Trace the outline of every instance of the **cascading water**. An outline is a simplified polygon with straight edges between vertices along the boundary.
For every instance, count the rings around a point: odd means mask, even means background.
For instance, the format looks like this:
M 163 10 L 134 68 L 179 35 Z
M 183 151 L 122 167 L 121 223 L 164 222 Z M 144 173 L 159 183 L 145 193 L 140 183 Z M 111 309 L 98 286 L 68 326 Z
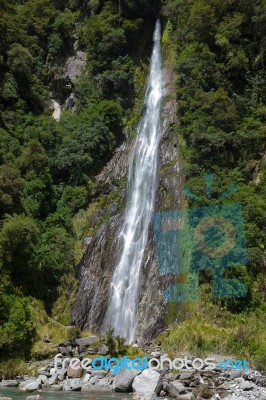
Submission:
M 160 139 L 160 117 L 162 93 L 161 80 L 161 33 L 160 22 L 157 20 L 154 36 L 154 46 L 151 60 L 150 73 L 145 98 L 145 113 L 139 125 L 133 155 L 129 169 L 128 188 L 128 195 L 124 223 L 118 239 L 120 252 L 118 261 L 111 281 L 109 297 L 109 305 L 105 319 L 105 329 L 110 325 L 115 329 L 115 334 L 124 337 L 128 344 L 134 339 L 139 290 L 141 267 L 144 252 L 147 242 L 149 226 L 154 206 L 156 187 L 158 150 Z

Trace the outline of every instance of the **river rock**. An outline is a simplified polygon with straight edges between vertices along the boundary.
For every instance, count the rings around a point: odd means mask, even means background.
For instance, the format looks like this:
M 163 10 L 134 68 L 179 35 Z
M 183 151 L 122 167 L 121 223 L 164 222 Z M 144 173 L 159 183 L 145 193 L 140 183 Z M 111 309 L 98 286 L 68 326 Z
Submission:
M 83 371 L 81 366 L 79 365 L 80 366 L 76 369 L 75 369 L 70 366 L 68 367 L 67 372 L 67 376 L 70 378 L 81 378 L 82 376 Z
M 134 378 L 132 386 L 133 390 L 133 391 L 144 394 L 144 395 L 150 393 L 154 393 L 158 394 L 163 387 L 163 381 L 161 376 L 160 373 L 151 369 L 147 369 L 143 371 L 142 372 L 142 373 Z
M 91 374 L 91 377 L 97 377 L 99 379 L 103 378 L 107 375 L 107 371 L 103 370 L 93 370 Z
M 28 400 L 40 400 L 41 398 L 41 396 L 40 395 L 37 395 L 33 396 L 29 396 L 25 399 Z
M 27 381 L 20 386 L 20 390 L 25 391 L 26 391 L 30 392 L 35 391 L 41 388 L 41 384 L 37 379 L 36 381 L 32 381 L 28 382 Z
M 76 378 L 78 379 L 68 379 L 65 381 L 64 382 L 63 387 L 63 391 L 78 391 L 82 389 L 83 384 L 81 380 L 82 379 Z
M 109 386 L 107 386 L 93 385 L 89 383 L 84 385 L 83 386 L 81 390 L 82 392 L 95 393 L 112 393 L 112 388 Z
M 59 381 L 63 381 L 66 377 L 67 373 L 67 370 L 65 369 L 61 369 L 59 370 L 58 371 L 58 379 Z
M 13 400 L 13 399 L 9 397 L 5 397 L 0 395 L 1 400 Z
M 115 377 L 114 379 L 113 386 L 113 390 L 117 392 L 127 392 L 131 391 L 132 387 L 132 384 L 134 379 L 140 372 L 134 369 L 129 370 L 125 369 L 121 369 Z
M 37 381 L 38 381 L 42 384 L 44 384 L 48 379 L 49 378 L 45 375 L 40 375 L 37 377 Z
M 168 392 L 169 396 L 174 397 L 176 397 L 180 395 L 181 394 L 185 394 L 187 390 L 187 388 L 179 381 L 176 380 L 169 383 L 166 388 Z
M 9 387 L 17 387 L 18 385 L 18 384 L 17 380 L 4 380 L 4 379 L 0 382 L 0 386 Z
M 96 342 L 97 341 L 99 341 L 99 337 L 95 336 L 91 336 L 87 337 L 78 339 L 75 340 L 77 341 L 75 341 L 78 346 L 89 346 Z
M 244 391 L 248 391 L 253 389 L 254 388 L 254 384 L 250 382 L 246 381 L 241 383 L 240 382 L 239 388 Z
M 134 392 L 132 396 L 132 400 L 158 400 L 159 398 L 155 393 L 151 393 L 143 394 L 135 392 Z
M 41 368 L 38 370 L 38 374 L 41 375 L 47 375 L 45 376 L 49 377 L 51 376 L 50 372 L 48 372 L 46 368 Z
M 58 378 L 58 372 L 55 372 L 49 379 L 48 381 L 50 385 L 53 385 L 57 382 Z

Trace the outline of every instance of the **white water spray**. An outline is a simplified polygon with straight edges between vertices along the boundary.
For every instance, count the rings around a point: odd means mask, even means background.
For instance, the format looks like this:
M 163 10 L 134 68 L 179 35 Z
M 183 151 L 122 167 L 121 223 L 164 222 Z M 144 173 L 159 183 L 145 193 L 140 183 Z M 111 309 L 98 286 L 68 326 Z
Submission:
M 154 36 L 154 46 L 151 60 L 150 73 L 145 98 L 145 113 L 139 124 L 132 160 L 129 168 L 128 189 L 128 196 L 123 227 L 119 235 L 118 242 L 120 251 L 118 261 L 111 281 L 109 299 L 109 305 L 105 319 L 105 329 L 111 325 L 115 330 L 115 334 L 124 337 L 128 344 L 134 339 L 137 309 L 139 300 L 139 287 L 142 261 L 148 237 L 148 231 L 154 206 L 156 187 L 158 150 L 160 139 L 160 117 L 162 93 L 161 80 L 161 35 L 160 22 L 157 20 Z

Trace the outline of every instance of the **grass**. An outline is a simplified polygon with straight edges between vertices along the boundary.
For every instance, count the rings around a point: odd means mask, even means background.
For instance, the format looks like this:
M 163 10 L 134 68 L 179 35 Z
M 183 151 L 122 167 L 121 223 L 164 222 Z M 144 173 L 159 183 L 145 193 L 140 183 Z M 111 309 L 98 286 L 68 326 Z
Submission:
M 250 362 L 252 366 L 262 371 L 266 371 L 266 335 L 265 306 L 245 313 L 234 314 L 223 308 L 218 304 L 206 300 L 205 302 L 199 301 L 199 303 L 187 305 L 187 310 L 189 310 L 189 314 L 182 322 L 173 324 L 169 332 L 165 332 L 157 338 L 157 343 L 161 344 L 164 351 L 166 351 L 173 359 L 180 353 L 186 351 L 198 357 L 206 357 L 212 354 L 216 354 L 229 356 L 233 359 L 245 359 Z M 206 287 L 200 290 L 205 291 Z
M 26 374 L 29 372 L 25 361 L 20 359 L 13 359 L 11 360 L 5 361 L 1 361 L 0 364 L 0 379 L 10 379 L 17 376 Z

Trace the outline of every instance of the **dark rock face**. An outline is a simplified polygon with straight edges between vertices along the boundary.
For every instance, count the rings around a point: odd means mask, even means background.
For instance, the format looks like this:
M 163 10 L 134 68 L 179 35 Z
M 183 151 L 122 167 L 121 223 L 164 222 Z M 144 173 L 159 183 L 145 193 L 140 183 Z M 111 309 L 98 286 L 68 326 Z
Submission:
M 104 318 L 107 305 L 109 285 L 116 259 L 117 238 L 121 224 L 121 214 L 114 217 L 97 231 L 89 245 L 85 256 L 80 266 L 78 277 L 80 284 L 73 311 L 73 321 L 76 325 L 96 332 L 100 330 Z
M 116 264 L 118 251 L 117 246 L 117 238 L 122 226 L 123 218 L 123 212 L 111 217 L 107 223 L 100 227 L 89 242 L 86 253 L 79 267 L 78 278 L 80 285 L 74 306 L 72 317 L 72 322 L 76 325 L 94 332 L 100 332 L 107 307 L 109 286 L 112 275 Z M 167 99 L 168 95 L 171 91 L 170 85 L 173 80 L 169 70 L 164 70 L 165 100 L 162 110 L 162 137 L 159 155 L 158 184 L 155 211 L 160 212 L 179 209 L 181 205 L 181 191 L 182 177 L 180 171 L 178 140 L 172 126 L 175 122 L 176 114 L 176 107 L 175 100 Z M 148 342 L 162 331 L 166 326 L 165 318 L 168 306 L 164 303 L 163 292 L 166 287 L 174 283 L 174 276 L 159 276 L 153 240 L 152 226 L 150 232 L 142 267 L 143 272 L 140 285 L 139 304 L 137 319 L 137 329 L 136 334 L 138 341 L 143 343 Z M 106 194 L 118 190 L 120 180 L 125 181 L 128 164 L 134 144 L 126 142 L 117 152 L 98 177 L 96 192 Z M 125 191 L 122 192 L 120 204 L 111 204 L 114 210 L 121 208 L 121 200 L 124 204 Z M 95 216 L 99 212 L 95 209 Z

